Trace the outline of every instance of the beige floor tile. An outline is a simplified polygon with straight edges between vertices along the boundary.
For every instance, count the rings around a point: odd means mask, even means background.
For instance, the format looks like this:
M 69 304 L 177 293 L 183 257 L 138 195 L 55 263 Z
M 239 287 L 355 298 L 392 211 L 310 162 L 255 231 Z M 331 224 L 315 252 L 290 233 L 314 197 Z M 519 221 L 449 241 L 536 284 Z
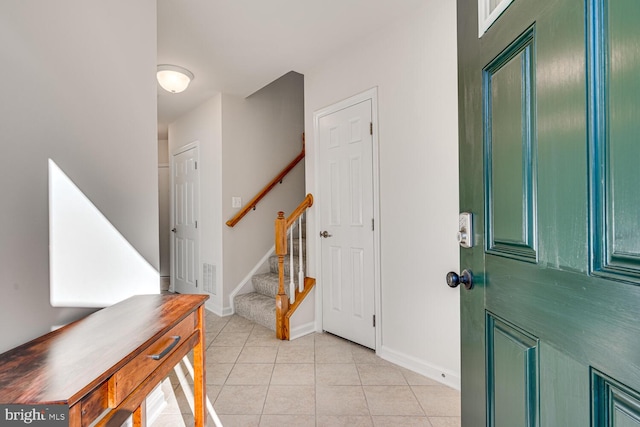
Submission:
M 278 349 L 278 354 L 276 359 L 276 363 L 314 363 L 315 359 L 314 352 L 314 348 L 311 346 L 280 346 Z
M 271 385 L 315 385 L 315 364 L 276 364 L 274 368 L 271 380 Z
M 316 346 L 335 345 L 346 345 L 350 347 L 352 344 L 339 337 L 336 336 L 329 333 L 317 333 L 315 336 L 315 342 Z
M 227 332 L 223 331 L 216 336 L 208 350 L 211 350 L 211 348 L 219 346 L 244 346 L 249 336 L 250 332 Z
M 311 333 L 302 337 L 296 338 L 295 340 L 289 341 L 282 341 L 282 345 L 291 346 L 306 346 L 315 345 L 315 338 L 316 334 L 315 333 Z
M 432 427 L 461 427 L 461 417 L 430 417 L 429 419 L 431 423 Z
M 218 346 L 207 351 L 206 358 L 207 362 L 214 363 L 236 363 L 239 355 L 243 348 L 242 346 L 231 346 L 227 347 Z
M 253 347 L 245 346 L 237 359 L 237 363 L 274 363 L 278 352 L 278 348 L 274 346 L 264 347 Z
M 261 414 L 263 410 L 265 399 L 267 394 L 268 386 L 264 385 L 249 385 L 247 386 L 225 385 L 221 391 L 213 406 L 217 414 L 247 415 L 256 414 Z
M 405 368 L 399 367 L 398 368 L 405 378 L 409 385 L 423 385 L 427 386 L 434 385 L 442 385 L 436 381 L 432 379 Z
M 398 426 L 407 427 L 432 427 L 427 417 L 394 416 L 372 416 L 373 422 L 374 427 L 400 427 Z
M 316 407 L 317 415 L 370 415 L 369 411 L 363 390 L 361 386 L 338 386 L 316 385 Z
M 222 332 L 250 332 L 256 327 L 255 323 L 240 316 L 234 315 L 230 317 Z
M 206 383 L 213 385 L 223 385 L 227 379 L 229 374 L 233 368 L 235 364 L 219 364 L 211 363 L 207 362 L 206 367 Z M 194 382 L 189 378 L 191 384 Z
M 445 386 L 440 385 L 438 386 L 411 386 L 411 387 L 427 416 L 434 417 L 459 417 L 461 412 L 460 401 L 460 392 Z
M 287 386 L 271 385 L 269 389 L 265 403 L 263 414 L 295 415 L 299 414 L 310 415 L 315 415 L 316 411 L 315 406 L 315 386 Z
M 407 381 L 400 371 L 396 367 L 389 365 L 381 365 L 361 364 L 357 366 L 361 381 L 363 385 L 407 385 Z
M 378 364 L 385 365 L 390 363 L 375 355 L 375 351 L 361 346 L 354 345 L 351 349 L 353 358 L 356 364 Z
M 373 427 L 372 421 L 370 416 L 317 416 L 317 427 Z
M 227 378 L 225 384 L 230 385 L 267 385 L 270 383 L 274 365 L 272 364 L 236 364 Z
M 348 426 L 379 427 L 391 426 L 460 427 L 460 393 L 433 380 L 379 358 L 374 351 L 326 333 L 308 335 L 292 342 L 277 340 L 273 331 L 235 316 L 221 318 L 207 313 L 206 325 L 209 329 L 206 338 L 210 344 L 206 356 L 207 394 L 225 427 L 243 426 L 247 427 L 270 426 L 297 427 L 301 426 L 334 427 Z M 152 427 L 179 427 L 193 425 L 193 416 L 176 374 L 172 370 L 163 386 L 168 405 Z M 192 385 L 192 380 L 183 366 L 187 382 Z M 210 416 L 205 426 L 215 427 Z M 187 357 L 193 361 L 193 351 Z
M 262 415 L 259 426 L 262 427 L 283 427 L 287 426 L 296 427 L 316 427 L 315 415 Z
M 342 345 L 330 345 L 318 346 L 316 341 L 315 352 L 315 357 L 316 363 L 354 363 L 354 361 L 350 346 Z
M 251 333 L 247 341 L 246 346 L 280 347 L 282 341 L 276 338 L 274 331 L 264 327 L 260 325 L 256 325 L 256 326 Z
M 316 383 L 322 385 L 361 385 L 360 377 L 355 364 L 316 364 Z
M 389 415 L 412 416 L 424 416 L 425 414 L 409 386 L 363 386 L 371 415 Z
M 221 415 L 218 415 L 224 427 L 258 427 L 260 420 L 260 415 L 236 415 L 225 414 Z

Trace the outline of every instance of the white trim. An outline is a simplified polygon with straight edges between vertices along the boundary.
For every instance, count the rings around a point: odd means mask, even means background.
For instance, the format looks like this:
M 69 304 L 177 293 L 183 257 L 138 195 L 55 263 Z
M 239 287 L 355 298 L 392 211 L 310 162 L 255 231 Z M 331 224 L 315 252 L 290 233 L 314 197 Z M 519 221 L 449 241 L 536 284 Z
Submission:
M 252 277 L 267 263 L 270 257 L 275 251 L 275 244 L 258 262 L 252 269 L 240 282 L 229 295 L 229 300 L 230 308 L 227 309 L 231 312 L 228 314 L 235 314 L 234 300 L 235 296 L 240 293 L 240 292 L 247 284 L 251 282 Z
M 170 153 L 170 161 L 169 165 L 170 173 L 170 216 L 169 221 L 172 228 L 175 223 L 174 216 L 175 206 L 174 183 L 174 168 L 175 170 L 174 160 L 175 156 L 194 148 L 197 148 L 198 162 L 200 162 L 200 142 L 197 140 L 177 148 Z M 175 259 L 174 249 L 175 240 L 172 235 L 170 242 L 170 279 L 169 292 L 175 292 L 175 288 L 174 277 L 175 267 L 174 263 Z M 196 267 L 198 278 L 202 284 L 202 282 L 200 275 L 202 270 L 200 260 L 202 235 L 200 227 L 198 231 L 199 236 L 198 241 L 198 266 Z M 200 173 L 198 173 L 198 212 L 197 214 L 199 220 L 200 218 Z
M 478 0 L 478 24 L 479 32 L 478 36 L 480 39 L 483 35 L 497 19 L 507 8 L 514 0 L 502 0 L 495 8 L 491 13 L 489 12 L 490 4 L 489 6 L 490 0 Z
M 319 130 L 319 122 L 322 117 L 365 101 L 371 100 L 373 131 L 372 141 L 373 159 L 372 171 L 373 175 L 373 196 L 374 236 L 374 311 L 377 320 L 375 333 L 376 349 L 382 344 L 381 288 L 380 233 L 380 194 L 379 177 L 380 173 L 379 160 L 378 99 L 377 86 L 314 112 L 313 118 L 314 134 L 314 141 L 316 153 L 314 157 L 315 185 L 314 194 L 319 194 L 320 187 L 318 145 L 320 139 Z M 318 260 L 316 271 L 316 320 L 315 330 L 321 333 L 323 324 L 322 313 L 322 278 L 321 265 Z M 320 213 L 317 204 L 313 204 L 315 223 L 314 237 L 320 233 L 319 224 Z M 320 260 L 321 252 L 321 244 L 320 239 L 315 239 L 315 249 L 316 259 Z
M 219 302 L 219 298 L 209 298 L 205 303 L 205 309 L 220 317 L 225 317 L 233 314 L 233 307 L 223 307 Z
M 311 322 L 298 326 L 290 330 L 290 341 L 294 340 L 315 332 L 316 328 L 315 322 Z
M 380 357 L 383 359 L 413 371 L 433 380 L 453 388 L 457 390 L 461 390 L 461 382 L 459 374 L 435 365 L 429 364 L 412 356 L 393 350 L 385 346 L 381 346 L 376 353 Z

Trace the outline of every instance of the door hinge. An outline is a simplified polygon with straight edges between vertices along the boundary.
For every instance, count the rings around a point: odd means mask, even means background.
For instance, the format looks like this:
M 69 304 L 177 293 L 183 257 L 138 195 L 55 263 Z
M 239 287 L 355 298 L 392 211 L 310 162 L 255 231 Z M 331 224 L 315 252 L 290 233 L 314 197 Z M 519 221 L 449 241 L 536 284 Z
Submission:
M 195 170 L 199 169 L 198 168 L 198 163 L 196 160 L 195 165 Z
M 374 313 L 373 318 L 373 327 L 376 327 L 376 317 Z
M 370 122 L 370 135 L 373 135 L 373 124 L 374 123 Z
M 374 219 L 375 218 L 372 218 L 371 223 L 372 231 L 373 231 L 375 230 Z
M 196 219 L 195 223 L 195 227 L 197 230 L 198 226 L 198 222 Z
M 198 285 L 198 280 L 195 280 L 195 286 L 197 289 Z

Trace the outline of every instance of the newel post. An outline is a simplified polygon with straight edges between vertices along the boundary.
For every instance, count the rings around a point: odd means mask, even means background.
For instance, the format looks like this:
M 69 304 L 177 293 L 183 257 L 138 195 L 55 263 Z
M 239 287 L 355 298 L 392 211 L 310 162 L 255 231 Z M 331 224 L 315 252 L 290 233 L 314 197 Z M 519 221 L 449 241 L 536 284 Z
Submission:
M 287 252 L 286 227 L 286 220 L 284 216 L 284 212 L 280 211 L 276 220 L 275 221 L 275 251 L 278 258 L 278 270 L 279 280 L 278 293 L 276 297 L 276 335 L 278 339 L 285 339 L 284 330 L 285 316 L 289 309 L 289 299 L 285 292 L 284 283 L 284 259 Z

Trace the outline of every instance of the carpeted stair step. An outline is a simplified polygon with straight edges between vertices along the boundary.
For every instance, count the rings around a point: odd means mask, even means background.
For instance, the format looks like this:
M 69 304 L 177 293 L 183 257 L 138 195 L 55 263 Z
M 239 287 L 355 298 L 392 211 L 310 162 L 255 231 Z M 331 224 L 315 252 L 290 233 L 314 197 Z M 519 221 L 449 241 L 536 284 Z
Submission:
M 274 299 L 278 292 L 279 278 L 277 273 L 265 273 L 263 274 L 257 274 L 252 277 L 252 283 L 254 288 L 256 292 L 267 297 Z M 285 276 L 285 293 L 289 296 L 289 278 Z
M 270 297 L 253 292 L 246 294 L 236 295 L 234 299 L 235 311 L 236 314 L 253 321 L 265 327 L 275 331 L 275 299 Z
M 269 262 L 270 272 L 273 273 L 278 274 L 278 259 L 277 255 L 273 255 L 269 258 Z M 294 277 L 297 278 L 300 262 L 299 257 L 295 256 L 293 260 L 293 265 Z M 287 255 L 284 260 L 284 273 L 287 278 L 290 273 L 290 259 Z

